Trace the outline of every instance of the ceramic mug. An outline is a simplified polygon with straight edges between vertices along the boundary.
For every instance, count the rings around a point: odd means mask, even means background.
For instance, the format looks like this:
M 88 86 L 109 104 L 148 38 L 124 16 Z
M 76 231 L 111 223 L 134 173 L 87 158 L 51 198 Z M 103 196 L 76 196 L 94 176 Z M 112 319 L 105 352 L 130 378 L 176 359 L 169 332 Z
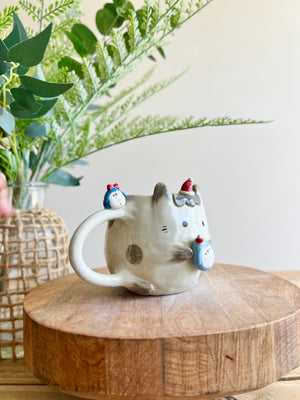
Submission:
M 162 295 L 182 292 L 194 286 L 197 282 L 202 271 L 211 268 L 214 262 L 214 251 L 210 238 L 207 221 L 202 199 L 197 186 L 192 184 L 190 177 L 182 186 L 178 194 L 171 194 L 164 183 L 157 183 L 152 196 L 126 195 L 120 190 L 118 185 L 109 185 L 104 200 L 104 209 L 96 212 L 89 217 L 77 228 L 70 242 L 70 261 L 74 269 L 82 279 L 96 285 L 112 287 L 122 286 L 133 292 L 142 295 Z M 83 245 L 89 233 L 98 225 L 108 221 L 105 243 L 105 253 L 108 268 L 112 274 L 98 273 L 87 266 L 82 256 Z

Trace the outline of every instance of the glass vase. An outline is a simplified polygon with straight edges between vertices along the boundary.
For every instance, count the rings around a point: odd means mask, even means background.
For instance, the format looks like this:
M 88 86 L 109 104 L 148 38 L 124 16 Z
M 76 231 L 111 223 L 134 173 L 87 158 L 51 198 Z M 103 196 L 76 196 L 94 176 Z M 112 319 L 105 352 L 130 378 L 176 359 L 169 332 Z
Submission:
M 32 289 L 47 281 L 68 273 L 68 233 L 64 221 L 52 210 L 43 208 L 47 188 L 47 184 L 41 183 L 10 187 L 10 198 L 15 210 L 14 215 L 9 219 L 0 218 L 0 359 L 15 359 L 23 358 L 23 310 L 22 306 L 25 295 Z

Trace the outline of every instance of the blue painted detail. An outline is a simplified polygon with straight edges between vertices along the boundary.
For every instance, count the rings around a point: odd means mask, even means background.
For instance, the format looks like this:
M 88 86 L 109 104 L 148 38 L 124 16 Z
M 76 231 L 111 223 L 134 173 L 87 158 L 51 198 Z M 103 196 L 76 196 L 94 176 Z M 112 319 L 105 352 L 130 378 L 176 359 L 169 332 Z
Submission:
M 126 195 L 121 191 L 119 190 L 121 189 L 114 188 L 112 189 L 107 191 L 104 197 L 103 204 L 104 208 L 107 209 L 111 209 L 110 198 L 111 194 L 118 191 L 122 193 L 126 199 Z
M 188 226 L 188 222 L 187 221 L 183 221 L 182 224 L 183 227 L 187 227 Z
M 214 262 L 214 248 L 212 244 L 204 238 L 202 243 L 200 243 L 194 242 L 192 247 L 193 253 L 193 263 L 196 268 L 203 271 L 209 270 L 213 266 Z

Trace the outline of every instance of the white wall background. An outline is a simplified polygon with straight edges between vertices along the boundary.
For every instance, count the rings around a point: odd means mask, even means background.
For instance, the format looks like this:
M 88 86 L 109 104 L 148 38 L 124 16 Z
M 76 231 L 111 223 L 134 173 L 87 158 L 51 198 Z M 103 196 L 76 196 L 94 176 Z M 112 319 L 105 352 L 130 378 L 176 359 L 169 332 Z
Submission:
M 46 206 L 53 208 L 64 218 L 71 233 L 84 218 L 101 207 L 107 183 L 118 182 L 127 194 L 151 194 L 157 181 L 165 182 L 171 191 L 177 191 L 187 177 L 192 176 L 199 185 L 203 195 L 218 262 L 250 266 L 265 270 L 291 270 L 300 269 L 300 137 L 299 128 L 300 58 L 299 52 L 300 34 L 300 0 L 290 0 L 286 2 L 279 0 L 216 0 L 175 34 L 171 45 L 166 48 L 167 60 L 159 59 L 155 75 L 156 80 L 179 72 L 189 66 L 188 72 L 172 86 L 143 105 L 139 112 L 145 114 L 164 114 L 205 116 L 210 117 L 225 116 L 272 120 L 270 124 L 229 127 L 202 128 L 187 132 L 179 132 L 141 139 L 110 148 L 90 157 L 89 166 L 77 168 L 72 173 L 84 176 L 81 187 L 73 188 L 50 187 Z M 92 267 L 105 265 L 103 250 L 104 227 L 96 230 L 91 236 L 85 250 L 86 259 Z M 94 15 L 103 3 L 96 0 L 83 0 L 83 9 L 86 13 L 84 20 L 94 31 Z M 152 63 L 141 66 L 145 71 Z M 4 5 L 13 2 L 4 0 Z

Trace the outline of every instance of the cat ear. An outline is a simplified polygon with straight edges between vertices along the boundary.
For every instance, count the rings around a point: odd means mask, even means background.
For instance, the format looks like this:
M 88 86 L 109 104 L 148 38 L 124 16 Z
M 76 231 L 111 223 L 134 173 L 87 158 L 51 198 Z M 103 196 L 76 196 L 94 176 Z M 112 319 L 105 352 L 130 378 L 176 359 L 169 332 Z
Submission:
M 198 187 L 195 183 L 195 185 L 193 185 L 193 191 L 195 192 L 194 201 L 194 205 L 201 205 L 202 200 L 201 199 L 201 195 Z
M 194 184 L 193 187 L 193 191 L 194 191 L 196 195 L 197 193 L 200 197 L 200 192 L 198 186 L 199 185 Z
M 154 189 L 153 195 L 152 198 L 152 202 L 155 203 L 159 201 L 164 198 L 164 199 L 168 200 L 169 198 L 169 193 L 167 187 L 164 183 L 157 183 Z

